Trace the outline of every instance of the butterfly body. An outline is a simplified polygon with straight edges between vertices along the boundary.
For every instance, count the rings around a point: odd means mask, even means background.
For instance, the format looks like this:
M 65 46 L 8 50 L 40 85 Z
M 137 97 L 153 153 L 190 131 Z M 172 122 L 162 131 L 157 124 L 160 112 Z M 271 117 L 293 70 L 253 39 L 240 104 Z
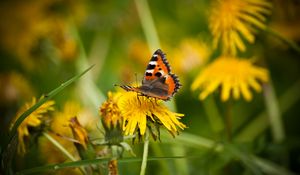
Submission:
M 178 77 L 170 72 L 171 70 L 168 62 L 166 58 L 164 53 L 159 49 L 154 52 L 146 69 L 142 83 L 142 85 L 138 87 L 134 87 L 126 85 L 119 86 L 122 88 L 126 90 L 127 91 L 133 91 L 139 93 L 144 96 L 151 97 L 163 100 L 168 100 L 177 92 L 181 85 L 179 82 Z

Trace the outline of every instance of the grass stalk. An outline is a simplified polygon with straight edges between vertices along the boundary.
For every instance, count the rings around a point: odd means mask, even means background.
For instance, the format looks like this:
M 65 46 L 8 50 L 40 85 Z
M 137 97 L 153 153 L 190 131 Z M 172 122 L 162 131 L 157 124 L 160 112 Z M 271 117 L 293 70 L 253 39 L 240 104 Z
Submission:
M 152 51 L 153 51 L 160 47 L 160 43 L 158 35 L 156 29 L 151 13 L 147 0 L 135 0 L 136 7 L 138 12 L 143 30 L 151 52 Z
M 269 120 L 270 125 L 273 137 L 275 143 L 279 143 L 283 141 L 285 137 L 285 134 L 282 119 L 281 113 L 280 113 L 278 101 L 273 87 L 272 82 L 269 82 L 271 83 L 265 85 L 264 88 L 264 92 L 265 102 Z
M 43 132 L 43 134 L 45 137 L 47 139 L 57 148 L 68 158 L 72 161 L 75 162 L 73 161 L 77 161 L 77 159 L 72 155 L 57 141 L 50 135 L 47 133 Z M 81 172 L 84 174 L 87 174 L 84 168 L 85 167 L 79 167 Z

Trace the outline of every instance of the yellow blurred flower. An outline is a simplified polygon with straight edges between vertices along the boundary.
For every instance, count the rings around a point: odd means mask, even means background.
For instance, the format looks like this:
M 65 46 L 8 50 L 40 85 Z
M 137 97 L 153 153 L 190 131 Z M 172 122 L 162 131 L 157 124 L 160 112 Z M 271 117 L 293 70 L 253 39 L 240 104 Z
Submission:
M 78 46 L 75 38 L 72 34 L 71 28 L 72 28 L 71 24 L 66 21 L 64 21 L 60 19 L 54 19 L 52 22 L 53 25 L 55 25 L 55 29 L 53 29 L 50 31 L 49 32 L 49 37 L 52 41 L 56 49 L 56 53 L 58 57 L 59 58 L 66 61 L 71 61 L 75 59 L 78 53 Z
M 29 59 L 32 51 L 41 36 L 46 34 L 49 27 L 48 22 L 45 17 L 43 13 L 45 9 L 46 4 L 41 1 L 37 1 L 33 3 L 34 1 L 27 2 L 17 1 L 8 1 L 0 6 L 0 15 L 2 16 L 2 20 L 0 26 L 0 38 L 1 36 L 0 44 L 4 49 L 14 54 L 20 58 L 21 63 L 27 67 L 31 68 L 34 64 L 33 60 Z
M 57 111 L 54 115 L 51 122 L 50 127 L 51 132 L 48 134 L 61 144 L 65 148 L 67 149 L 70 154 L 79 159 L 79 156 L 76 147 L 74 146 L 74 142 L 70 141 L 70 139 L 74 139 L 80 142 L 84 146 L 86 146 L 86 131 L 79 131 L 77 125 L 74 123 L 70 122 L 73 117 L 77 117 L 79 121 L 80 126 L 86 127 L 81 121 L 84 118 L 88 118 L 92 120 L 89 116 L 82 114 L 85 114 L 82 109 L 81 105 L 74 101 L 67 101 L 64 105 L 62 111 Z M 41 154 L 42 158 L 46 160 L 49 163 L 57 163 L 66 161 L 67 157 L 63 154 L 54 146 L 46 139 L 43 136 L 39 141 L 39 147 Z M 72 127 L 78 132 L 73 135 Z M 81 138 L 75 138 L 79 136 Z
M 21 123 L 17 130 L 18 134 L 18 153 L 23 154 L 26 152 L 25 142 L 25 138 L 30 136 L 29 129 L 31 127 L 37 127 L 41 125 L 42 123 L 42 119 L 49 111 L 53 111 L 54 109 L 53 104 L 54 106 L 54 101 L 48 101 L 46 102 L 34 111 Z M 32 101 L 27 103 L 18 110 L 17 114 L 12 123 L 13 125 L 16 121 L 23 113 L 36 104 L 37 101 L 36 98 L 32 98 Z
M 217 0 L 213 5 L 210 13 L 209 26 L 213 36 L 213 45 L 216 49 L 220 44 L 222 49 L 223 53 L 232 55 L 236 55 L 238 49 L 240 51 L 245 51 L 246 47 L 243 38 L 250 43 L 254 43 L 255 39 L 254 35 L 257 28 L 264 30 L 266 27 L 265 23 L 267 18 L 263 15 L 270 15 L 271 2 L 264 0 Z
M 228 57 L 225 56 L 218 58 L 204 69 L 196 78 L 192 85 L 192 89 L 195 90 L 198 88 L 202 91 L 199 96 L 201 100 L 205 99 L 208 95 L 212 93 L 218 89 L 218 87 L 221 87 L 221 101 L 228 101 L 232 90 L 232 94 L 235 99 L 240 98 L 240 93 L 248 101 L 252 100 L 252 95 L 250 89 L 251 87 L 258 92 L 262 90 L 260 82 L 264 83 L 268 82 L 269 78 L 268 71 L 264 68 L 258 67 L 254 65 L 250 60 L 246 59 L 241 59 L 233 57 Z
M 0 104 L 4 106 L 7 105 L 12 105 L 10 104 L 16 102 L 20 99 L 28 99 L 34 96 L 34 92 L 33 88 L 28 80 L 22 74 L 15 72 L 9 72 L 11 73 L 0 74 Z
M 136 39 L 135 39 L 129 43 L 129 49 L 128 47 L 129 53 L 128 53 L 130 60 L 131 58 L 133 62 L 136 62 L 144 68 L 147 64 L 149 60 L 148 61 L 148 57 L 150 59 L 151 52 L 150 52 L 148 44 L 144 41 Z
M 195 40 L 196 39 L 184 39 L 180 44 L 178 48 L 174 49 L 172 53 L 170 53 L 169 60 L 172 66 L 178 73 L 185 73 L 189 71 L 206 63 L 211 55 L 211 51 L 208 45 L 203 42 Z
M 75 140 L 77 140 L 80 145 L 85 149 L 87 149 L 88 138 L 88 134 L 86 130 L 82 126 L 79 122 L 77 118 L 78 117 L 72 117 L 69 122 L 69 125 L 71 129 Z
M 62 135 L 70 137 L 72 136 L 72 133 L 69 127 L 69 122 L 72 117 L 78 116 L 81 110 L 81 105 L 74 101 L 67 101 L 64 105 L 63 110 L 55 113 L 51 124 L 51 130 L 56 132 Z
M 140 135 L 144 135 L 146 130 L 147 125 L 147 121 L 149 121 L 157 124 L 161 124 L 173 135 L 178 134 L 178 128 L 183 129 L 187 127 L 177 119 L 179 119 L 185 115 L 181 114 L 172 112 L 158 100 L 152 98 L 148 98 L 143 96 L 139 96 L 134 92 L 123 92 L 118 101 L 118 105 L 120 109 L 123 120 L 123 129 L 126 135 L 133 135 L 136 131 Z
M 21 1 L 13 0 L 9 1 L 1 2 L 0 7 L 0 14 L 1 18 L 0 29 L 0 45 L 8 52 L 14 54 L 19 60 L 22 65 L 30 70 L 34 68 L 38 59 L 33 59 L 43 54 L 48 55 L 50 53 L 43 53 L 50 50 L 40 50 L 46 47 L 41 47 L 42 41 L 48 41 L 47 44 L 52 44 L 55 51 L 51 50 L 51 56 L 56 55 L 60 58 L 67 60 L 73 59 L 77 52 L 75 39 L 71 37 L 71 33 L 70 26 L 72 26 L 73 18 L 75 21 L 83 19 L 85 12 L 84 2 L 77 0 L 72 1 L 68 0 L 63 0 L 55 1 L 51 0 L 35 1 Z
M 139 39 L 134 39 L 128 43 L 128 59 L 131 61 L 125 61 L 123 65 L 119 68 L 121 77 L 120 78 L 122 82 L 126 82 L 127 83 L 136 81 L 134 74 L 138 72 L 142 72 L 146 70 L 145 69 L 150 59 L 151 55 L 149 48 L 146 42 Z

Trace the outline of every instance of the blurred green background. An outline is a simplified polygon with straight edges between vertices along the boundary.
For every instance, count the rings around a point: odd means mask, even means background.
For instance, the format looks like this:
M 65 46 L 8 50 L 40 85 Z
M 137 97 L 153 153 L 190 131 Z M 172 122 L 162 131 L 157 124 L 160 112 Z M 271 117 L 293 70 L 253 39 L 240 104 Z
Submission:
M 211 34 L 209 30 L 209 9 L 212 2 L 208 0 L 166 1 L 153 0 L 148 2 L 149 7 L 142 10 L 145 16 L 149 10 L 160 45 L 161 49 L 166 53 L 173 72 L 177 74 L 183 85 L 173 101 L 167 104 L 186 116 L 181 120 L 188 128 L 182 131 L 179 136 L 174 138 L 162 134 L 161 142 L 150 142 L 149 157 L 174 157 L 166 160 L 148 161 L 147 174 L 282 174 L 300 173 L 300 113 L 298 108 L 300 104 L 300 53 L 299 49 L 300 37 L 300 3 L 296 0 L 274 0 L 271 14 L 266 23 L 269 28 L 278 33 L 273 33 L 268 30 L 258 32 L 255 44 L 247 44 L 248 50 L 241 56 L 264 58 L 261 64 L 269 70 L 271 82 L 274 89 L 276 101 L 284 131 L 284 139 L 279 142 L 274 141 L 263 94 L 254 92 L 252 101 L 248 102 L 242 99 L 220 102 L 219 93 L 212 94 L 205 102 L 198 99 L 198 92 L 191 91 L 191 85 L 197 75 L 205 65 L 215 59 L 221 52 L 211 49 Z M 33 97 L 39 98 L 89 66 L 95 64 L 91 71 L 54 98 L 56 110 L 62 110 L 65 103 L 70 100 L 76 101 L 85 109 L 91 112 L 95 119 L 99 119 L 98 112 L 100 105 L 105 101 L 108 91 L 117 91 L 113 84 L 130 84 L 141 81 L 148 62 L 155 48 L 149 42 L 145 26 L 149 25 L 149 21 L 137 11 L 137 1 L 111 1 L 47 0 L 11 1 L 5 0 L 0 2 L 0 60 L 0 114 L 1 136 L 1 146 L 5 143 L 10 124 L 20 106 Z M 46 164 L 47 155 L 40 159 L 38 144 L 33 140 L 25 156 L 16 156 L 14 163 L 15 171 Z M 225 114 L 229 111 L 232 116 L 232 140 L 228 141 L 226 131 L 216 132 L 212 127 L 214 121 L 210 122 L 208 117 L 211 105 L 210 100 L 217 106 L 223 122 Z M 120 174 L 139 174 L 140 162 L 120 162 L 119 167 Z M 142 155 L 142 143 L 131 145 L 138 158 Z M 199 61 L 188 59 L 194 54 L 202 56 Z M 214 150 L 220 143 L 225 148 L 220 152 Z M 177 158 L 173 156 L 183 156 L 183 158 Z M 125 153 L 126 158 L 131 154 Z M 258 161 L 263 158 L 263 163 Z M 186 63 L 187 67 L 181 66 Z

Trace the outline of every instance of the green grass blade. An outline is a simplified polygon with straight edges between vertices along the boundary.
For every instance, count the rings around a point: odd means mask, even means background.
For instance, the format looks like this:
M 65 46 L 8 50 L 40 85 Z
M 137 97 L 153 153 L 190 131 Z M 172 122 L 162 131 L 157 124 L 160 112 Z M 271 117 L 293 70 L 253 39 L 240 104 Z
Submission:
M 83 160 L 77 161 L 64 163 L 54 164 L 43 166 L 33 168 L 29 169 L 26 169 L 18 172 L 15 174 L 21 175 L 25 174 L 29 174 L 46 171 L 54 171 L 66 168 L 73 168 L 90 165 L 92 164 L 96 164 L 100 163 L 107 162 L 111 159 L 109 158 L 97 158 L 99 159 Z
M 47 171 L 53 171 L 62 169 L 67 168 L 74 168 L 84 166 L 89 166 L 93 164 L 105 163 L 111 160 L 111 158 L 96 158 L 98 159 L 81 160 L 72 162 L 68 162 L 64 163 L 54 164 L 43 166 L 27 169 L 18 172 L 15 174 L 22 175 L 29 174 Z M 154 157 L 146 159 L 149 161 L 168 160 L 177 159 L 189 158 L 193 158 L 196 156 L 191 157 L 181 156 L 174 156 L 172 157 Z M 120 163 L 127 163 L 136 162 L 140 162 L 143 160 L 140 158 L 123 158 L 117 161 Z
M 264 159 L 261 158 L 253 155 L 251 155 L 252 160 L 256 163 L 255 164 L 261 168 L 261 170 L 267 174 L 280 175 L 295 175 L 294 173 L 289 171 L 281 166 L 278 165 L 268 160 Z

